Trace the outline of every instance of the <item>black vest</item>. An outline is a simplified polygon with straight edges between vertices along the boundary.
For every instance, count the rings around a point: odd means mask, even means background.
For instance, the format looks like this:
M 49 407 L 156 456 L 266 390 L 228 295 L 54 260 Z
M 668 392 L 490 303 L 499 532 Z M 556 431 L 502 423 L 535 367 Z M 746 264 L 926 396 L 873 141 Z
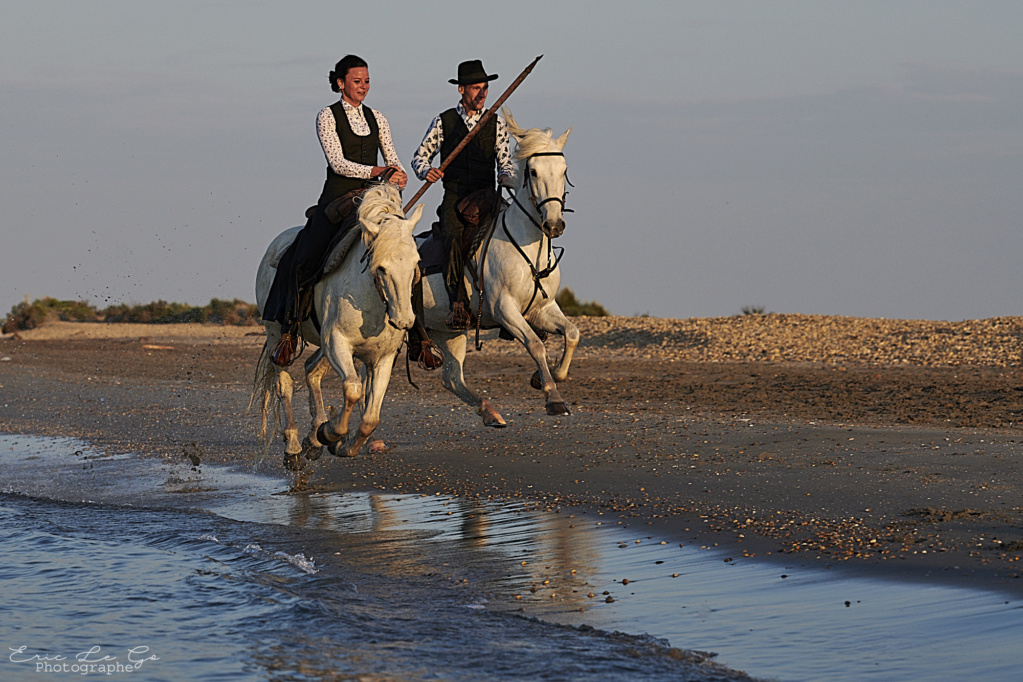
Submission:
M 370 130 L 369 136 L 357 136 L 353 131 L 342 103 L 338 101 L 330 106 L 335 119 L 337 135 L 341 143 L 345 158 L 352 162 L 370 166 L 378 166 L 378 152 L 380 148 L 378 123 L 369 107 L 363 107 L 363 112 Z M 339 175 L 327 164 L 327 175 L 319 201 L 322 205 L 351 191 L 366 186 L 366 180 Z
M 496 183 L 496 172 L 495 168 L 497 132 L 497 118 L 493 115 L 483 127 L 444 171 L 443 185 L 446 190 L 454 192 L 457 196 L 462 197 L 476 190 L 489 187 L 493 189 Z M 469 131 L 462 116 L 453 108 L 441 113 L 443 138 L 440 149 L 442 163 L 460 142 L 468 135 Z

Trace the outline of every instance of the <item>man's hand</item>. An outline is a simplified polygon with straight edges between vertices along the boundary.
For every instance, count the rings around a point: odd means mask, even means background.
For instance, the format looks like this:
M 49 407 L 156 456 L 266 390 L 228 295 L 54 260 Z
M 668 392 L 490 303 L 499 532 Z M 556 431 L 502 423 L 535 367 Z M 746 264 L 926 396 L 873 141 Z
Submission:
M 442 180 L 444 175 L 438 168 L 432 168 L 427 172 L 426 177 L 427 181 L 434 183 L 438 182 Z
M 515 184 L 514 180 L 510 175 L 502 173 L 498 179 L 498 184 L 505 187 L 514 189 Z

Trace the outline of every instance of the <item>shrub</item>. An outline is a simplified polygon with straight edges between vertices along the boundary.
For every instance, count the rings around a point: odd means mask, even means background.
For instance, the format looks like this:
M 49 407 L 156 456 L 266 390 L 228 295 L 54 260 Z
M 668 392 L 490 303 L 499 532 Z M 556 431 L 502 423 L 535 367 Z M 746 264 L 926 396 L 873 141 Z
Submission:
M 565 287 L 560 290 L 555 299 L 559 306 L 566 315 L 571 316 L 608 316 L 609 314 L 605 308 L 600 304 L 596 302 L 582 302 L 578 301 L 574 293 L 569 288 Z
M 213 298 L 208 305 L 200 307 L 160 300 L 142 305 L 116 304 L 99 312 L 85 301 L 62 301 L 47 297 L 30 303 L 26 300 L 13 307 L 2 327 L 4 333 L 35 328 L 50 319 L 87 322 L 98 321 L 118 323 L 205 323 L 246 326 L 259 324 L 260 319 L 257 306 L 237 299 L 229 301 Z
M 20 329 L 24 330 L 36 328 L 48 320 L 53 319 L 68 321 L 96 321 L 98 317 L 96 311 L 85 301 L 62 301 L 47 297 L 29 303 L 27 299 L 13 307 L 2 327 L 3 333 L 9 333 Z

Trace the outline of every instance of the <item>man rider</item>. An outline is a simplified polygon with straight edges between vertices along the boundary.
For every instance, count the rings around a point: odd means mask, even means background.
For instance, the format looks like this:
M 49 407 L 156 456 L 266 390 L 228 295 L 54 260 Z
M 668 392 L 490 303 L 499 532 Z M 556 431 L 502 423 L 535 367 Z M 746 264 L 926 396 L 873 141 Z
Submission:
M 497 74 L 487 75 L 480 59 L 462 62 L 458 67 L 458 78 L 448 80 L 458 88 L 460 100 L 456 107 L 447 110 L 434 118 L 411 162 L 418 179 L 433 182 L 442 181 L 445 192 L 441 205 L 437 209 L 446 258 L 444 277 L 451 309 L 446 321 L 448 327 L 455 330 L 465 330 L 471 322 L 469 295 L 464 283 L 466 256 L 461 247 L 461 238 L 465 225 L 456 208 L 460 201 L 476 191 L 488 189 L 493 194 L 495 181 L 510 188 L 513 184 L 514 166 L 509 151 L 509 135 L 504 120 L 495 114 L 443 172 L 430 165 L 439 151 L 442 164 L 455 148 L 482 119 L 490 81 L 498 78 Z M 480 216 L 481 223 L 487 216 Z

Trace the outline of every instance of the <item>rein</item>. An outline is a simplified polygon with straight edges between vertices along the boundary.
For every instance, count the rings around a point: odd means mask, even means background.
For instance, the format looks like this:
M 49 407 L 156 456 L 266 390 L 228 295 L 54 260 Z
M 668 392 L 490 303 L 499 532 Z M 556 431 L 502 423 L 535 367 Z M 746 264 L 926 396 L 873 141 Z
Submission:
M 374 284 L 378 294 L 386 309 L 388 304 L 378 273 L 374 271 L 373 276 Z M 367 248 L 359 262 L 364 262 L 365 264 L 361 270 L 362 274 L 366 272 L 370 264 L 371 248 Z
M 523 314 L 529 311 L 535 301 L 538 291 L 544 299 L 550 298 L 542 286 L 541 281 L 549 276 L 557 268 L 564 253 L 564 247 L 554 247 L 551 238 L 543 232 L 543 236 L 547 236 L 547 260 L 548 266 L 542 270 L 537 270 L 527 255 L 508 230 L 506 224 L 506 212 L 502 217 L 502 228 L 510 242 L 522 256 L 531 270 L 534 283 L 534 292 Z M 560 250 L 556 257 L 551 253 L 555 250 Z M 525 212 L 516 199 L 515 203 Z M 540 255 L 538 251 L 538 262 Z

